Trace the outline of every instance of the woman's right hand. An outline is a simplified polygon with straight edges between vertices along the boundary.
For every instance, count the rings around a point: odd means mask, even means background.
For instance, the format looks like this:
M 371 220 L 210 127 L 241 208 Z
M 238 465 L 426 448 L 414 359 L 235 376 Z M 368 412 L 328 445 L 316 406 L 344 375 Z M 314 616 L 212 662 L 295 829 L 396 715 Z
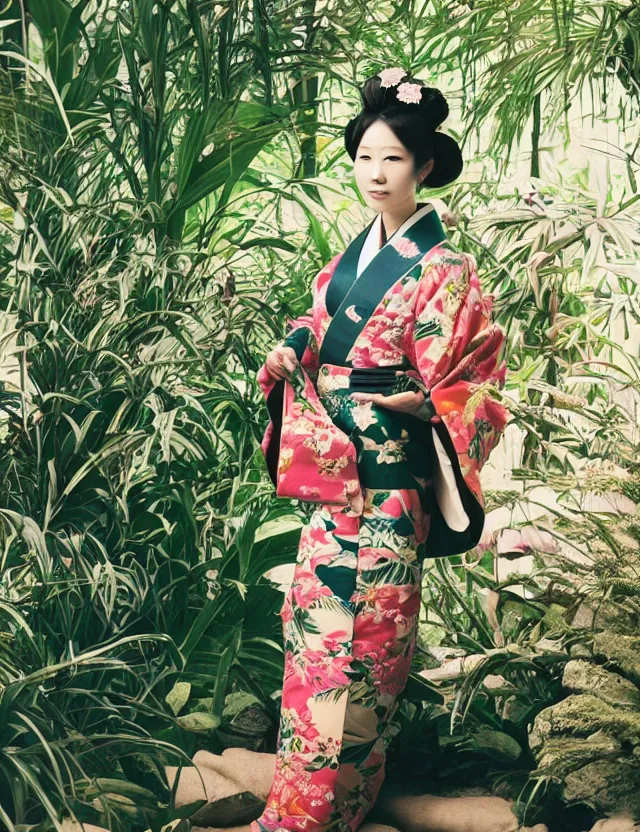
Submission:
M 265 361 L 265 365 L 270 376 L 278 380 L 288 379 L 298 363 L 297 357 L 294 349 L 290 347 L 279 346 L 268 353 Z

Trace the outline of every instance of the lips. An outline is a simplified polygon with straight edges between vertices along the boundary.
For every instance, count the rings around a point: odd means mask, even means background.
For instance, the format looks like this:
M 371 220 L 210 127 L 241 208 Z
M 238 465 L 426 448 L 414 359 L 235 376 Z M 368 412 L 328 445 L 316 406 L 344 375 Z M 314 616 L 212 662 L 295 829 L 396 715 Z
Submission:
M 370 194 L 375 195 L 386 195 L 389 193 L 385 191 L 370 191 Z

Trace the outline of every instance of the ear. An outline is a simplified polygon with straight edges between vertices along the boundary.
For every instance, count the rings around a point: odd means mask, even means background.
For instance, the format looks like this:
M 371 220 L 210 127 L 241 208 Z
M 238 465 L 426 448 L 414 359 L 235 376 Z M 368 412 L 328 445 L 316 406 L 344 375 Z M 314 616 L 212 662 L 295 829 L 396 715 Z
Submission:
M 431 158 L 422 169 L 418 177 L 418 182 L 422 182 L 429 174 L 432 170 L 435 163 L 435 159 Z

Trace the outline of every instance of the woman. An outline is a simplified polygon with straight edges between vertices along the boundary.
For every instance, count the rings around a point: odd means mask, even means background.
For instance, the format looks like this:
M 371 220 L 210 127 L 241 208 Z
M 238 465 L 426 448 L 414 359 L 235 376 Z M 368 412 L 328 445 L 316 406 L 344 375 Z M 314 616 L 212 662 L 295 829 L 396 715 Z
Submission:
M 267 400 L 271 421 L 262 447 L 279 494 L 319 503 L 302 535 L 293 581 L 282 608 L 285 668 L 275 776 L 263 815 L 251 825 L 252 832 L 356 830 L 374 803 L 384 778 L 385 751 L 394 731 L 392 719 L 408 677 L 415 643 L 420 603 L 421 566 L 424 559 L 464 552 L 477 544 L 485 517 L 478 473 L 504 429 L 507 412 L 498 400 L 506 369 L 498 357 L 505 334 L 491 319 L 492 299 L 481 294 L 473 256 L 455 251 L 430 203 L 416 203 L 416 188 L 442 186 L 456 179 L 463 167 L 456 141 L 436 130 L 449 113 L 443 94 L 408 78 L 402 69 L 390 68 L 369 79 L 361 90 L 363 109 L 346 127 L 345 142 L 364 201 L 377 213 L 374 220 L 315 276 L 311 311 L 295 321 L 285 342 L 270 352 L 258 376 Z

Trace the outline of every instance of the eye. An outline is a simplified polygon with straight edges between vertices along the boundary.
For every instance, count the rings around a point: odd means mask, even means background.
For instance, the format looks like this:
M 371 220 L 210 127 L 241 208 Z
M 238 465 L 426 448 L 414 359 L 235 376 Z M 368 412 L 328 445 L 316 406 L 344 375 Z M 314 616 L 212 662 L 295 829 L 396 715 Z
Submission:
M 384 158 L 387 159 L 397 160 L 401 160 L 401 157 L 397 156 L 389 156 Z M 360 155 L 359 158 L 362 159 L 368 159 L 371 158 L 367 155 Z

